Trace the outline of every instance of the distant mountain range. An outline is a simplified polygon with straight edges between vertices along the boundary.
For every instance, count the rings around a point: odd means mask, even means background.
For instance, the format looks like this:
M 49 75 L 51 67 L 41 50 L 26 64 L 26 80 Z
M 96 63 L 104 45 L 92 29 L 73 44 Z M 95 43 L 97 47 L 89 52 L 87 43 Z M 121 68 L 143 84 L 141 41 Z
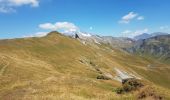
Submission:
M 170 63 L 170 34 L 166 34 L 168 35 L 157 35 L 149 38 L 143 39 L 141 39 L 135 42 L 135 43 L 132 47 L 128 48 L 126 48 L 127 51 L 131 53 L 138 54 L 142 56 L 153 57 L 157 59 L 158 60 L 165 62 Z
M 117 48 L 122 49 L 129 52 L 129 53 L 136 54 L 149 57 L 155 58 L 159 60 L 164 62 L 169 63 L 170 59 L 170 34 L 161 32 L 157 32 L 149 34 L 148 33 L 144 33 L 140 35 L 134 37 L 134 39 L 124 37 L 120 37 L 104 36 L 92 35 L 88 33 L 78 32 L 80 33 L 74 33 L 78 35 L 82 43 L 83 42 L 85 44 L 104 44 L 112 47 L 113 48 Z
M 168 35 L 168 33 L 158 32 L 154 32 L 156 33 L 150 33 L 152 34 L 145 33 L 138 35 L 133 38 L 135 40 L 140 40 L 149 38 L 160 35 Z
M 114 48 L 123 48 L 131 46 L 134 44 L 135 40 L 127 37 L 120 37 L 104 36 L 94 35 L 89 33 L 83 32 L 72 32 L 68 33 L 62 33 L 65 35 L 70 37 L 75 38 L 75 35 L 79 35 L 78 36 L 82 43 L 83 41 L 84 45 L 85 43 L 88 44 L 95 44 L 93 43 L 98 44 L 106 44 Z

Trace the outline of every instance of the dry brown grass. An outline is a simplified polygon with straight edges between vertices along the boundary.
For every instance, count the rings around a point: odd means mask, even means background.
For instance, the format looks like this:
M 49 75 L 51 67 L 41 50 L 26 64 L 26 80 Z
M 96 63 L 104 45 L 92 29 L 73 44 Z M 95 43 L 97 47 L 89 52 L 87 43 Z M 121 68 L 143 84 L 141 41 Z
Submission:
M 39 38 L 16 39 L 10 40 L 0 40 L 0 69 L 2 74 L 0 76 L 0 100 L 88 100 L 135 100 L 136 98 L 135 93 L 130 93 L 122 95 L 117 95 L 113 90 L 122 84 L 118 82 L 113 80 L 97 80 L 96 78 L 100 72 L 96 71 L 96 67 L 100 69 L 102 72 L 109 73 L 114 76 L 115 74 L 114 67 L 117 67 L 126 71 L 142 77 L 144 81 L 149 81 L 149 84 L 158 84 L 155 86 L 161 86 L 159 89 L 163 91 L 170 83 L 167 79 L 169 79 L 168 75 L 169 69 L 165 64 L 158 63 L 154 61 L 138 57 L 133 56 L 116 49 L 112 49 L 107 47 L 108 46 L 100 45 L 101 46 L 96 45 L 98 48 L 88 45 L 84 45 L 77 40 L 72 39 L 58 34 L 52 34 L 45 37 Z M 147 68 L 147 64 L 153 63 L 159 66 L 158 68 L 152 70 Z M 155 79 L 159 76 L 162 80 L 160 81 Z M 95 66 L 91 66 L 90 62 L 94 62 Z M 80 63 L 83 58 L 86 63 Z M 168 98 L 169 95 L 170 94 L 164 93 Z M 169 92 L 169 88 L 165 90 Z M 156 78 L 152 80 L 151 78 Z

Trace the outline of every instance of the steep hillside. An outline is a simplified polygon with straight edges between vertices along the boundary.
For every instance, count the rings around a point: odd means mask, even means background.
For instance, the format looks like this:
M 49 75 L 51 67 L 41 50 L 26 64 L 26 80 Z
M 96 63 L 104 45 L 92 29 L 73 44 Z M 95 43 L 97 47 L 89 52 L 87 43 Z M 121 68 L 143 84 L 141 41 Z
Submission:
M 150 86 L 152 86 L 156 89 L 158 93 L 162 94 L 166 99 L 170 98 L 170 79 L 169 75 L 170 70 L 169 66 L 153 60 L 131 55 L 121 50 L 112 48 L 105 44 L 83 44 L 80 39 L 75 39 L 64 36 L 57 32 L 50 32 L 47 36 L 39 38 L 33 37 L 35 38 L 12 39 L 8 40 L 0 40 L 0 94 L 0 100 L 57 100 L 85 100 L 89 99 L 96 100 L 126 100 L 124 99 L 136 100 L 138 91 L 121 95 L 117 95 L 114 90 L 121 85 L 120 81 L 122 76 L 133 76 L 137 77 L 144 82 Z M 99 76 L 103 76 L 108 78 L 107 80 L 103 79 L 99 79 Z M 151 67 L 147 65 L 156 65 L 156 67 Z
M 115 37 L 107 36 L 103 36 L 102 39 L 103 39 L 103 43 L 106 44 L 107 44 L 113 47 L 114 48 L 124 48 L 129 47 L 133 45 L 135 41 L 132 39 L 124 37 Z
M 170 35 L 160 35 L 158 36 L 152 37 L 150 38 L 137 41 L 135 45 L 132 47 L 127 49 L 129 52 L 139 54 L 142 56 L 152 57 L 157 59 L 158 60 L 168 63 L 169 63 L 170 59 Z

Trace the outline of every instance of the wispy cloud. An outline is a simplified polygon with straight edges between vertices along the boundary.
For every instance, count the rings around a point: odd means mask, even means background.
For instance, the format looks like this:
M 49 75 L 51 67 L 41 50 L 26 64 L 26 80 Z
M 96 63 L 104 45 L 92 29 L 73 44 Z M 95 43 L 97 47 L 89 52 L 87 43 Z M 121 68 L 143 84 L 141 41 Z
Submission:
M 161 26 L 160 28 L 161 30 L 165 30 L 170 28 L 169 26 L 165 25 L 166 26 Z
M 79 31 L 79 29 L 75 24 L 68 22 L 55 22 L 57 23 L 52 24 L 54 23 L 44 23 L 39 25 L 39 28 L 44 30 L 46 31 L 44 31 L 33 33 L 22 37 L 41 37 L 46 35 L 51 31 L 61 31 L 65 33 L 69 33 L 68 34 L 70 33 Z
M 0 13 L 7 13 L 11 12 L 15 12 L 17 11 L 13 8 L 0 6 Z
M 39 0 L 0 0 L 0 12 L 3 13 L 15 12 L 17 7 L 19 7 L 25 5 L 30 5 L 32 7 L 38 7 L 39 5 Z
M 138 14 L 133 12 L 129 12 L 128 14 L 123 16 L 119 22 L 119 23 L 126 24 L 130 23 L 133 19 L 142 20 L 144 20 L 144 17 L 142 16 L 138 16 Z
M 55 22 L 57 23 L 52 24 L 54 23 L 47 23 L 41 24 L 40 23 L 39 28 L 52 31 L 59 30 L 61 30 L 65 32 L 75 32 L 79 30 L 79 29 L 75 24 L 68 22 Z
M 143 16 L 139 16 L 138 18 L 137 16 L 137 20 L 144 20 L 144 17 Z
M 132 33 L 134 36 L 139 35 L 145 33 L 149 32 L 148 31 L 148 28 L 146 28 L 142 30 L 137 30 L 133 33 Z
M 127 15 L 123 16 L 119 22 L 120 23 L 125 23 L 125 24 L 129 23 L 132 19 L 136 18 L 138 14 L 133 12 L 129 12 Z
M 133 31 L 127 30 L 126 30 L 121 33 L 123 34 L 128 34 L 132 32 Z
M 45 36 L 49 33 L 47 32 L 37 32 L 35 33 L 31 33 L 33 34 L 22 36 L 25 37 L 40 37 Z

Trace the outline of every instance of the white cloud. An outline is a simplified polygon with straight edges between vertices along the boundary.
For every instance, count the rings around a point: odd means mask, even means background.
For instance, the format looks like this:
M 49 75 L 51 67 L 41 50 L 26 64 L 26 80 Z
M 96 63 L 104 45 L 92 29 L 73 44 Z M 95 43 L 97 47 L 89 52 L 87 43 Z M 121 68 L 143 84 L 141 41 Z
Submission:
M 126 30 L 121 33 L 123 34 L 128 34 L 132 32 L 130 30 Z
M 136 30 L 133 34 L 133 36 L 139 35 L 145 33 L 149 32 L 148 31 L 148 29 L 146 28 L 142 30 Z
M 142 16 L 140 16 L 136 19 L 139 20 L 144 20 L 144 17 Z
M 131 38 L 138 35 L 145 33 L 147 33 L 149 31 L 146 27 L 145 29 L 133 31 L 127 30 L 123 31 L 122 34 L 124 37 L 131 37 Z
M 47 32 L 38 32 L 28 35 L 22 37 L 40 37 L 45 36 L 49 33 Z
M 138 16 L 138 14 L 133 12 L 129 12 L 127 15 L 123 16 L 119 22 L 120 23 L 125 23 L 126 24 L 130 22 L 130 21 Z
M 169 26 L 165 25 L 166 26 L 161 26 L 160 29 L 163 30 L 169 29 Z
M 131 21 L 135 19 L 140 20 L 144 20 L 144 16 L 140 16 L 136 13 L 132 12 L 127 13 L 129 14 L 123 16 L 119 22 L 119 23 L 123 24 L 127 24 L 131 22 Z
M 56 31 L 60 30 L 64 32 L 64 33 L 68 33 L 68 34 L 72 32 L 76 32 L 79 31 L 79 28 L 75 25 L 73 23 L 65 22 L 57 22 L 53 24 L 52 23 L 48 23 L 40 24 L 39 27 L 40 28 L 48 31 L 45 32 L 45 31 L 33 33 L 22 37 L 39 37 L 46 36 L 49 32 L 50 31 L 54 31 L 58 30 Z
M 15 12 L 15 9 L 11 8 L 3 7 L 0 6 L 0 13 L 4 13 Z
M 30 5 L 32 7 L 38 7 L 39 5 L 39 0 L 0 0 L 0 12 L 3 13 L 7 13 L 17 11 L 15 10 L 16 8 L 17 7 L 25 5 Z
M 56 29 L 55 25 L 54 25 L 50 23 L 43 23 L 45 24 L 41 24 L 40 23 L 39 28 L 49 30 L 56 30 L 55 27 Z
M 41 24 L 40 23 L 39 28 L 47 30 L 56 31 L 57 30 L 61 30 L 67 33 L 68 32 L 74 32 L 79 31 L 79 28 L 75 25 L 73 23 L 67 22 L 57 22 L 53 24 L 51 23 L 47 23 Z
M 33 6 L 31 7 L 35 7 L 39 6 L 39 1 L 37 0 L 8 0 L 11 5 L 16 6 L 29 5 Z
M 39 37 L 40 37 L 44 36 L 48 34 L 48 32 L 38 32 L 34 34 L 34 36 Z

